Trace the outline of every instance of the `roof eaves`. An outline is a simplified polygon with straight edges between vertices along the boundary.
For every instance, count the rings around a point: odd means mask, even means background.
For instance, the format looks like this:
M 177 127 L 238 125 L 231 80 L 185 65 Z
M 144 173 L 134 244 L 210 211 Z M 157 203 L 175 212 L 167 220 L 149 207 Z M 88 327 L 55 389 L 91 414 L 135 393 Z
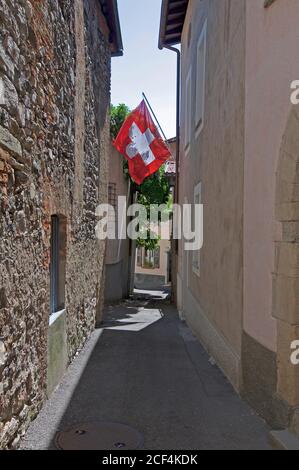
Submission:
M 110 40 L 112 47 L 112 51 L 111 55 L 114 57 L 123 55 L 123 44 L 121 30 L 117 0 L 101 0 L 102 8 L 104 16 L 105 15 L 110 32 Z
M 189 0 L 162 0 L 161 13 L 160 27 L 159 36 L 159 42 L 158 46 L 161 49 L 166 46 L 172 46 L 181 42 L 181 37 L 187 11 Z

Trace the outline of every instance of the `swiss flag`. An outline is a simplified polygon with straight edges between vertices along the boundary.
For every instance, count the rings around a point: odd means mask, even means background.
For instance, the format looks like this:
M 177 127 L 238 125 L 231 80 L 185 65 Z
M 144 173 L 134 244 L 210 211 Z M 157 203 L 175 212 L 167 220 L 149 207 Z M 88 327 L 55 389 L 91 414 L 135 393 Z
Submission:
M 128 160 L 130 177 L 139 185 L 149 176 L 154 173 L 171 157 L 171 153 L 162 139 L 158 130 L 154 123 L 144 100 L 143 100 L 137 108 L 128 116 L 121 129 L 114 143 L 117 150 Z

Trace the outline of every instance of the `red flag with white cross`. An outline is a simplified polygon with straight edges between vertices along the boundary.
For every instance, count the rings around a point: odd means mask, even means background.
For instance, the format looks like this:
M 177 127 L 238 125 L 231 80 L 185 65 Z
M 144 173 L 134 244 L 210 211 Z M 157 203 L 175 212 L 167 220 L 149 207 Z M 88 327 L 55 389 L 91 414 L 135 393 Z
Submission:
M 128 116 L 121 129 L 114 143 L 115 148 L 124 156 L 128 162 L 130 177 L 139 185 L 149 176 L 154 173 L 171 157 L 171 153 L 162 138 L 152 119 L 149 111 L 144 100 L 143 100 L 137 108 Z

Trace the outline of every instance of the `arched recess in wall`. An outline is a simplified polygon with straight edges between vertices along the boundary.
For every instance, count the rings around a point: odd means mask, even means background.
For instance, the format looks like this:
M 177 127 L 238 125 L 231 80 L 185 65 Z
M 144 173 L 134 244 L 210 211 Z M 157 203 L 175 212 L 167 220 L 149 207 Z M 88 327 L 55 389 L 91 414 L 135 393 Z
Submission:
M 291 346 L 292 342 L 299 339 L 299 106 L 294 106 L 291 110 L 283 137 L 278 164 L 276 178 L 276 202 L 275 207 L 276 219 L 281 225 L 280 237 L 275 242 L 275 266 L 273 278 L 273 316 L 277 319 L 278 329 L 277 359 L 278 375 L 278 395 L 292 408 L 299 408 L 299 372 L 298 367 L 291 363 Z

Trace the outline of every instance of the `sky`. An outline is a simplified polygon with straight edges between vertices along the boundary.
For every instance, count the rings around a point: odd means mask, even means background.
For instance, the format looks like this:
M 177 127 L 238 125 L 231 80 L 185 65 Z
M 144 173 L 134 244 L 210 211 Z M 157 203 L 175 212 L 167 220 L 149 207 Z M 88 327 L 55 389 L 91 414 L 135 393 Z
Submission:
M 112 58 L 112 104 L 124 103 L 131 109 L 136 108 L 142 99 L 142 92 L 145 93 L 168 139 L 175 136 L 175 129 L 176 113 L 175 109 L 176 101 L 176 54 L 168 50 L 158 50 L 158 44 L 161 4 L 161 0 L 118 0 L 119 11 L 125 56 Z

